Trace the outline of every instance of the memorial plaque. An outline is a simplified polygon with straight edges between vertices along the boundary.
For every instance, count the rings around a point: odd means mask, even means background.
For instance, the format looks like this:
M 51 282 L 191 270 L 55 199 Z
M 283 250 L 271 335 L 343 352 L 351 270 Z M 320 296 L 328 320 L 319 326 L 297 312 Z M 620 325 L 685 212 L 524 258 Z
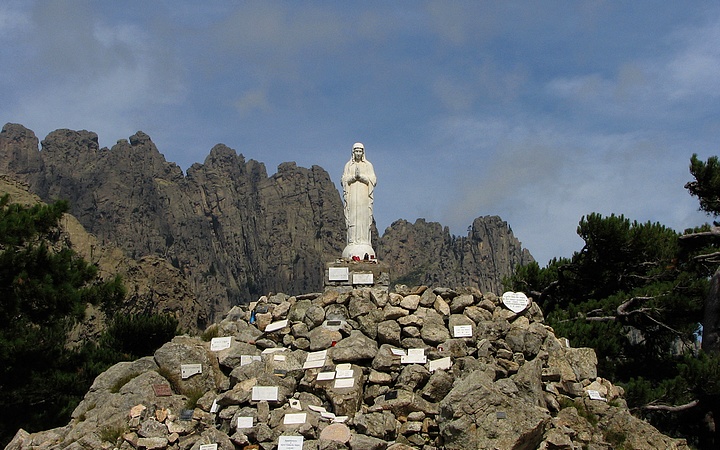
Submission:
M 213 402 L 210 409 L 210 413 L 217 413 L 219 409 L 219 404 L 218 406 L 217 400 L 213 400 Z
M 278 401 L 278 386 L 254 386 L 252 389 L 252 401 Z
M 334 386 L 335 389 L 346 388 L 350 388 L 354 387 L 355 379 L 353 378 L 347 378 L 337 379 L 336 377 L 335 381 Z
M 299 424 L 304 424 L 306 421 L 306 417 L 307 413 L 291 413 L 285 414 L 283 421 L 284 425 Z
M 241 416 L 243 417 L 238 417 L 237 422 L 237 427 L 238 429 L 251 428 L 253 427 L 253 417 L 251 416 Z
M 391 348 L 391 351 L 393 355 L 398 356 L 406 356 L 407 354 L 405 350 L 403 349 Z
M 288 372 L 288 370 L 284 369 L 274 369 L 273 371 L 274 375 L 282 377 L 286 376 Z
M 288 326 L 288 320 L 286 319 L 284 320 L 283 320 L 271 323 L 266 327 L 264 331 L 267 333 L 272 332 L 283 329 L 284 328 Z
M 337 364 L 336 367 L 336 371 L 351 370 L 352 370 L 352 364 L 350 363 L 344 363 L 340 364 Z
M 343 321 L 341 320 L 327 320 L 326 323 L 327 326 L 342 326 Z
M 332 420 L 333 423 L 343 423 L 347 421 L 349 417 L 350 416 L 335 416 Z
M 473 336 L 472 325 L 457 325 L 453 327 L 453 337 L 456 338 L 472 337 Z
M 303 436 L 280 436 L 279 438 L 277 450 L 302 450 L 303 446 L 304 438 Z
M 374 284 L 373 273 L 353 273 L 352 284 L 357 285 L 370 285 Z
M 172 391 L 170 385 L 166 384 L 154 384 L 152 385 L 154 393 L 158 397 L 170 396 L 172 395 Z
M 268 312 L 269 308 L 267 304 L 258 304 L 255 309 L 255 312 L 259 314 L 264 314 Z
M 335 377 L 335 372 L 319 372 L 316 378 L 317 381 L 329 380 L 333 380 Z
M 500 412 L 496 412 L 496 418 L 499 419 L 506 419 L 507 417 L 507 416 L 506 412 L 504 412 L 498 411 Z
M 212 338 L 210 348 L 211 351 L 218 351 L 226 349 L 231 346 L 232 336 L 222 337 Z
M 427 362 L 427 358 L 424 354 L 424 349 L 408 349 L 408 354 L 404 356 L 401 356 L 401 364 L 424 364 Z
M 322 360 L 309 360 L 304 363 L 303 368 L 304 369 L 318 368 L 322 368 L 325 364 L 325 360 L 324 359 Z
M 309 409 L 312 411 L 320 413 L 326 412 L 326 410 L 324 407 L 315 405 L 308 405 L 308 409 Z
M 273 360 L 276 361 L 286 361 L 286 355 L 274 355 Z
M 595 400 L 603 401 L 607 401 L 607 399 L 603 397 L 602 396 L 597 390 L 587 390 L 588 395 L 590 399 Z
M 334 413 L 326 411 L 322 412 L 321 413 L 321 417 L 330 420 L 334 420 L 336 417 Z
M 182 364 L 181 367 L 181 378 L 186 379 L 193 375 L 202 373 L 202 364 Z
M 307 361 L 321 360 L 323 361 L 326 359 L 327 355 L 327 350 L 320 350 L 322 351 L 311 352 L 307 354 L 306 362 Z
M 525 310 L 529 305 L 529 299 L 524 293 L 520 292 L 505 292 L 502 297 L 502 301 L 505 306 L 516 314 L 521 312 Z
M 187 421 L 192 420 L 194 414 L 194 410 L 186 409 L 182 410 L 181 410 L 179 417 L 179 420 Z
M 338 379 L 346 378 L 350 378 L 354 377 L 354 372 L 351 368 L 350 370 L 336 370 L 336 373 L 335 378 Z
M 218 450 L 218 444 L 216 443 L 212 444 L 204 444 L 199 446 L 199 450 Z
M 288 402 L 291 408 L 294 409 L 298 410 L 302 410 L 302 408 L 300 400 L 296 399 L 289 399 Z
M 346 267 L 331 267 L 327 270 L 329 271 L 328 276 L 330 281 L 349 281 L 349 269 Z
M 241 355 L 241 359 L 240 364 L 242 366 L 250 364 L 254 361 L 262 361 L 262 360 L 261 356 L 257 355 Z
M 452 366 L 451 357 L 445 357 L 435 360 L 429 362 L 429 371 L 432 372 L 436 370 L 449 370 Z
M 384 398 L 387 400 L 397 399 L 398 395 L 398 391 L 390 391 L 385 394 Z

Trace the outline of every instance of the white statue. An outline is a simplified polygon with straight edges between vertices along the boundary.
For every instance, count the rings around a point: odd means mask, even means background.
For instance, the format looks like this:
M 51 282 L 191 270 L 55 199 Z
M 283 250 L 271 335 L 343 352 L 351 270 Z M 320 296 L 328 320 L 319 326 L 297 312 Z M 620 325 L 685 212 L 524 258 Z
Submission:
M 350 259 L 375 260 L 375 253 L 371 245 L 371 227 L 373 220 L 373 192 L 377 181 L 372 164 L 365 159 L 364 145 L 356 142 L 353 146 L 351 159 L 346 163 L 341 180 L 345 205 L 345 215 L 347 230 L 347 244 L 341 257 Z

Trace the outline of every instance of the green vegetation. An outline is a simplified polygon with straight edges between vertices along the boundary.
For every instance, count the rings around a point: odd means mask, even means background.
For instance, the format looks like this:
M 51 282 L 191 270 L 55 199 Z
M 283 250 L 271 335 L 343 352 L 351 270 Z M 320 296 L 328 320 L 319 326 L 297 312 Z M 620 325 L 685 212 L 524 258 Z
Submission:
M 708 224 L 681 234 L 658 223 L 640 223 L 617 215 L 603 216 L 594 212 L 581 219 L 576 233 L 584 240 L 584 247 L 569 258 L 552 259 L 543 269 L 536 263 L 516 269 L 516 274 L 504 283 L 508 289 L 527 292 L 540 304 L 557 335 L 568 337 L 574 347 L 593 347 L 598 355 L 598 374 L 626 387 L 628 406 L 666 433 L 685 438 L 700 448 L 716 448 L 717 436 L 705 425 L 708 418 L 719 417 L 720 341 L 718 337 L 720 302 L 720 271 L 713 277 L 720 263 L 720 233 L 714 233 Z M 692 195 L 698 196 L 701 209 L 714 216 L 720 215 L 720 163 L 715 156 L 704 163 L 692 155 L 690 170 L 696 180 L 685 185 Z M 621 436 L 612 436 L 620 446 Z M 701 348 L 698 336 L 703 335 Z
M 69 207 L 66 202 L 61 201 L 48 205 L 37 204 L 29 207 L 10 203 L 8 194 L 0 197 L 0 326 L 0 396 L 3 400 L 3 407 L 0 411 L 0 446 L 5 446 L 20 427 L 30 432 L 67 424 L 70 415 L 97 375 L 116 362 L 148 355 L 173 336 L 178 322 L 170 317 L 147 315 L 143 316 L 119 314 L 126 294 L 119 276 L 105 282 L 99 279 L 96 266 L 83 260 L 70 248 L 58 229 L 59 220 Z M 76 349 L 66 348 L 67 335 L 72 326 L 81 318 L 88 303 L 100 306 L 109 317 L 115 317 L 109 328 L 97 343 L 88 342 Z

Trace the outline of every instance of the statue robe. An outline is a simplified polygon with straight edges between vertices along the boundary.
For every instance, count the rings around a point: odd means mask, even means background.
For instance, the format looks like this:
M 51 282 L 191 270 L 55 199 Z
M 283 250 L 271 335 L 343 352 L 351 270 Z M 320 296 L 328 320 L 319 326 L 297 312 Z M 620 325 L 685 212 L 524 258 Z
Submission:
M 342 178 L 342 182 L 345 205 L 345 216 L 347 228 L 347 245 L 358 244 L 372 245 L 370 231 L 373 218 L 373 192 L 377 181 L 372 164 L 363 158 L 361 161 L 357 162 L 353 159 L 346 163 Z M 356 173 L 359 173 L 360 179 L 356 179 Z

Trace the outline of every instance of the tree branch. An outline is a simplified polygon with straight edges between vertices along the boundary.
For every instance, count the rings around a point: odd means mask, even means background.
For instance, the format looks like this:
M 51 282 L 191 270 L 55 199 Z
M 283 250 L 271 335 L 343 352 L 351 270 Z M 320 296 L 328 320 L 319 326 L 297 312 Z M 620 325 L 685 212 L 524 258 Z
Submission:
M 683 405 L 672 406 L 666 405 L 654 405 L 650 404 L 641 407 L 641 409 L 649 411 L 657 411 L 676 412 L 680 412 L 689 410 L 697 406 L 701 402 L 697 399 Z

